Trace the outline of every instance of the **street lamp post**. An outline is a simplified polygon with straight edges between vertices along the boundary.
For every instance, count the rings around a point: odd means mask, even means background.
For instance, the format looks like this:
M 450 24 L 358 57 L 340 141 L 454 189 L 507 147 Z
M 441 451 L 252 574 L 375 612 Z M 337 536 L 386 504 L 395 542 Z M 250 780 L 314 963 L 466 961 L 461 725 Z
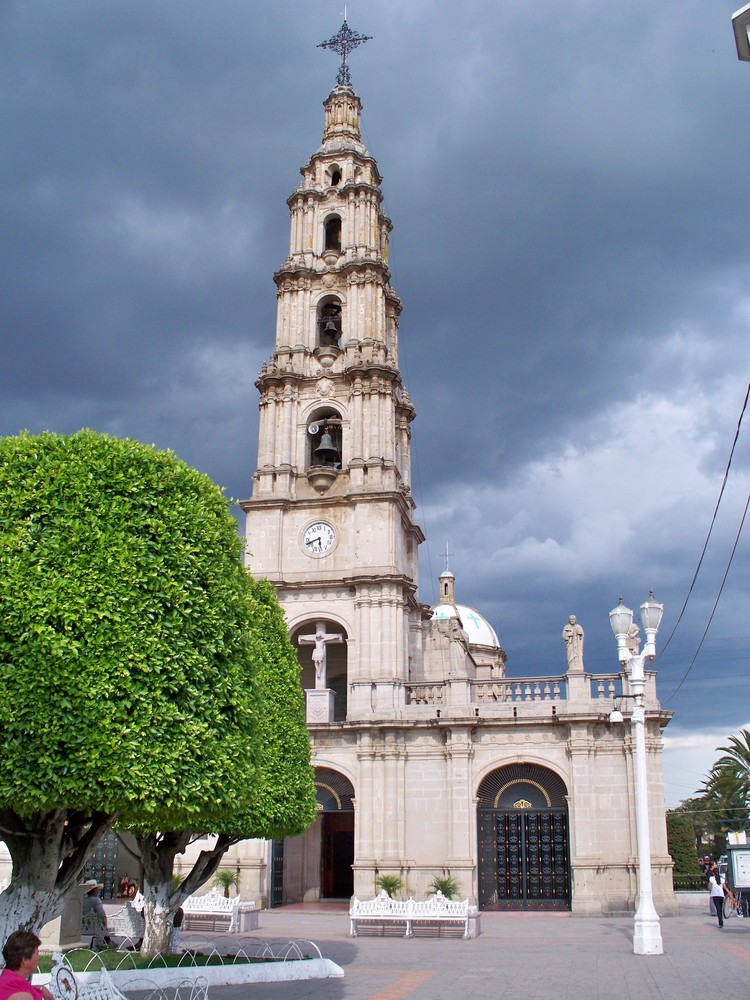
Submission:
M 738 59 L 742 61 L 750 61 L 750 4 L 747 4 L 732 15 L 732 20 Z
M 641 620 L 646 636 L 643 652 L 638 653 L 637 643 L 632 643 L 633 611 L 623 605 L 621 597 L 618 607 L 610 612 L 610 623 L 617 640 L 619 658 L 627 676 L 634 706 L 630 717 L 634 730 L 635 756 L 636 823 L 638 847 L 638 903 L 634 919 L 633 950 L 635 954 L 650 955 L 663 954 L 660 920 L 653 903 L 649 815 L 645 739 L 645 680 L 644 663 L 647 658 L 652 661 L 655 655 L 655 638 L 663 612 L 663 606 L 655 601 L 651 592 L 648 600 L 641 605 Z M 616 709 L 610 717 L 611 722 L 622 721 L 622 714 Z

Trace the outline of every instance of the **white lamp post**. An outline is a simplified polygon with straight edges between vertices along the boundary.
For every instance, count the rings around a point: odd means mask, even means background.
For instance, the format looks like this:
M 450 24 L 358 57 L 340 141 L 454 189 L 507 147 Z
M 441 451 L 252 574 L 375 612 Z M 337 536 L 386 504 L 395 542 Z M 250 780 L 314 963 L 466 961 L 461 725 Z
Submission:
M 738 58 L 743 61 L 750 61 L 750 4 L 748 4 L 732 15 L 732 21 Z
M 633 622 L 633 611 L 623 605 L 621 597 L 618 607 L 610 612 L 610 623 L 617 640 L 619 658 L 628 678 L 630 690 L 634 705 L 631 716 L 635 740 L 635 771 L 636 817 L 638 849 L 638 882 L 639 898 L 634 920 L 633 950 L 635 954 L 656 955 L 663 953 L 659 917 L 653 904 L 649 816 L 645 740 L 645 683 L 644 662 L 646 658 L 653 660 L 655 653 L 655 638 L 663 612 L 663 606 L 655 601 L 651 592 L 648 600 L 641 605 L 641 620 L 646 636 L 643 652 L 639 653 L 629 647 L 628 642 Z M 610 722 L 623 722 L 623 715 L 616 707 L 610 716 Z

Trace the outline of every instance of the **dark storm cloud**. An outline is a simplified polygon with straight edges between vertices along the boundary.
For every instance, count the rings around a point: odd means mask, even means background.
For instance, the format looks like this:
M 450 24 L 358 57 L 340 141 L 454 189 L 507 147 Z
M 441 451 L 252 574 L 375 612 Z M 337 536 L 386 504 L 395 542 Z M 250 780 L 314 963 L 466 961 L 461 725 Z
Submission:
M 395 225 L 391 262 L 395 288 L 403 300 L 401 363 L 419 417 L 414 427 L 414 484 L 428 541 L 423 554 L 421 598 L 429 603 L 447 537 L 460 600 L 479 607 L 499 629 L 513 672 L 547 674 L 565 669 L 560 631 L 572 611 L 586 627 L 586 667 L 600 672 L 617 668 L 606 615 L 620 591 L 637 606 L 652 585 L 666 605 L 664 640 L 677 617 L 705 537 L 748 380 L 747 182 L 750 159 L 750 68 L 736 61 L 728 6 L 718 0 L 617 5 L 479 2 L 453 10 L 434 0 L 349 5 L 350 26 L 374 38 L 350 57 L 354 86 L 363 100 L 365 139 L 383 172 L 385 202 Z M 338 30 L 341 8 L 327 3 L 40 2 L 0 6 L 0 143 L 0 286 L 4 363 L 0 368 L 2 433 L 91 427 L 168 446 L 240 498 L 250 493 L 257 434 L 256 374 L 274 341 L 275 288 L 271 277 L 288 252 L 288 198 L 302 165 L 322 140 L 322 102 L 335 80 L 336 58 L 314 46 Z M 694 790 L 720 733 L 747 723 L 747 548 L 743 538 L 705 649 L 673 703 L 675 747 L 692 726 L 704 754 L 672 779 L 682 795 Z M 684 622 L 659 665 L 662 697 L 674 691 L 692 656 L 721 582 L 750 482 L 746 433 L 740 440 L 716 533 Z

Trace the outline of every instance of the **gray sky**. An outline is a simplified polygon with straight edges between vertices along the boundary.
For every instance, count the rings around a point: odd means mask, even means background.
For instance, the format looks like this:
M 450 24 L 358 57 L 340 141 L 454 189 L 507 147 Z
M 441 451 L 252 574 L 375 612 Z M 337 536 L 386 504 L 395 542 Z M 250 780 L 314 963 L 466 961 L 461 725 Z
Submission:
M 627 4 L 478 1 L 461 6 L 427 0 L 353 2 L 347 7 L 350 27 L 374 38 L 350 56 L 353 83 L 364 104 L 364 138 L 381 169 L 386 206 L 393 221 L 392 284 L 403 301 L 400 363 L 419 416 L 414 426 L 414 486 L 427 543 L 423 546 L 420 597 L 432 604 L 447 539 L 460 602 L 479 607 L 501 635 L 511 675 L 557 675 L 566 669 L 561 629 L 572 612 L 586 628 L 585 667 L 596 673 L 619 668 L 607 614 L 621 594 L 636 609 L 651 588 L 667 608 L 658 641 L 663 646 L 677 620 L 707 534 L 750 378 L 748 196 L 750 169 L 750 65 L 737 62 L 731 25 L 732 0 L 630 0 Z M 239 498 L 249 495 L 257 445 L 257 372 L 274 347 L 276 271 L 288 252 L 288 197 L 322 135 L 322 102 L 336 81 L 337 57 L 316 47 L 340 27 L 343 6 L 326 1 L 146 0 L 6 0 L 1 6 L 0 311 L 5 360 L 0 369 L 0 433 L 76 430 L 83 426 L 168 447 Z M 722 582 L 750 487 L 749 428 L 743 424 L 717 523 L 688 608 L 658 667 L 660 696 L 676 714 L 666 733 L 665 777 L 670 805 L 694 791 L 728 734 L 750 723 L 748 526 L 742 535 L 706 642 L 679 692 Z

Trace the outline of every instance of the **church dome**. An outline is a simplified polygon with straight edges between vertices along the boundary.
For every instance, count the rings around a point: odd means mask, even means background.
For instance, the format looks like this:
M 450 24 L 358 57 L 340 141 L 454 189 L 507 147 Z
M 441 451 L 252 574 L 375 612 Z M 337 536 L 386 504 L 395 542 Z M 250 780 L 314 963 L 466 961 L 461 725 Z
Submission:
M 463 629 L 466 634 L 470 646 L 483 646 L 499 648 L 500 642 L 497 633 L 481 613 L 472 607 L 456 603 L 454 599 L 454 575 L 447 569 L 440 576 L 440 602 L 431 608 L 431 620 L 444 620 L 454 618 L 458 618 Z
M 483 616 L 475 609 L 465 605 L 449 603 L 441 603 L 431 609 L 431 616 L 432 620 L 448 619 L 458 617 L 462 626 L 468 637 L 469 645 L 477 645 L 499 647 L 500 643 L 496 632 Z

